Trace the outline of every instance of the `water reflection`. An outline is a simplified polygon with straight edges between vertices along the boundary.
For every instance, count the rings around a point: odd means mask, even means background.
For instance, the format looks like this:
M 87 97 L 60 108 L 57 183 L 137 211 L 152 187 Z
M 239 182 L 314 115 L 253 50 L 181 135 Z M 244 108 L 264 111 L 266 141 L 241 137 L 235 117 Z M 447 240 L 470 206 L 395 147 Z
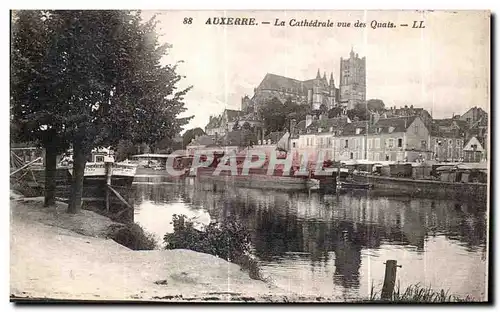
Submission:
M 206 212 L 213 219 L 222 220 L 233 213 L 250 228 L 256 256 L 260 259 L 265 271 L 271 275 L 278 285 L 290 291 L 320 295 L 367 296 L 372 284 L 382 285 L 384 262 L 389 259 L 395 259 L 405 267 L 397 272 L 402 286 L 418 282 L 435 287 L 450 288 L 451 292 L 463 295 L 469 294 L 479 298 L 484 297 L 486 278 L 486 223 L 485 204 L 425 199 L 369 197 L 364 194 L 348 194 L 337 196 L 319 194 L 289 193 L 262 190 L 234 188 L 223 185 L 200 184 L 193 180 L 163 185 L 137 185 L 135 198 L 137 210 L 136 221 L 140 219 L 148 229 L 162 236 L 168 226 L 158 224 L 166 222 L 168 218 L 159 215 L 169 215 L 173 212 L 199 216 Z M 148 202 L 156 204 L 154 211 L 148 215 L 149 206 L 142 206 Z M 436 260 L 441 264 L 435 268 L 426 264 Z M 454 270 L 446 275 L 442 270 Z

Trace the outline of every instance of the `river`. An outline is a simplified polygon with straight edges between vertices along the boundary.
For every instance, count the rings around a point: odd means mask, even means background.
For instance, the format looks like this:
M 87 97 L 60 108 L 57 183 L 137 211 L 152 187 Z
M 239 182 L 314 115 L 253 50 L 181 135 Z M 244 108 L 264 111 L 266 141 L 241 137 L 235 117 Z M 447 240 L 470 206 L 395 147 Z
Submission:
M 293 293 L 349 299 L 369 297 L 372 287 L 379 292 L 382 287 L 386 260 L 395 259 L 402 267 L 397 270 L 396 287 L 403 289 L 408 285 L 417 283 L 437 289 L 449 290 L 450 294 L 462 296 L 471 295 L 477 300 L 485 300 L 487 292 L 487 215 L 485 203 L 471 203 L 446 200 L 394 197 L 370 197 L 366 193 L 356 194 L 331 195 L 316 193 L 289 193 L 265 190 L 224 187 L 202 184 L 192 178 L 184 181 L 156 184 L 135 184 L 134 189 L 135 221 L 157 236 L 160 242 L 164 234 L 172 231 L 172 214 L 183 214 L 196 219 L 200 226 L 214 220 L 219 221 L 230 215 L 236 215 L 251 231 L 252 243 L 264 275 L 270 277 L 276 285 Z

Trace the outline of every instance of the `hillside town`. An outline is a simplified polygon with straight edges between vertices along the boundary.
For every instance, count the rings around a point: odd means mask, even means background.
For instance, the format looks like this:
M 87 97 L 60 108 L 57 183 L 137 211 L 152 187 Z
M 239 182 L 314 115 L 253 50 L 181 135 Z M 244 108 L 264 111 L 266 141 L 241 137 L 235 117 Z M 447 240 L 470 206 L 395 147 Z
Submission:
M 188 151 L 221 147 L 232 149 L 247 145 L 242 142 L 243 137 L 240 133 L 243 126 L 253 130 L 256 139 L 252 145 L 252 149 L 262 149 L 268 151 L 282 149 L 302 155 L 310 153 L 311 160 L 322 149 L 329 160 L 336 161 L 354 160 L 415 162 L 429 160 L 444 162 L 483 162 L 487 160 L 488 124 L 488 113 L 475 105 L 465 112 L 442 119 L 434 119 L 431 113 L 423 108 L 412 106 L 367 108 L 367 120 L 362 120 L 357 116 L 350 118 L 346 112 L 359 107 L 366 107 L 366 57 L 361 58 L 351 50 L 350 56 L 347 60 L 341 59 L 340 84 L 337 89 L 332 72 L 329 80 L 318 71 L 315 79 L 301 81 L 268 73 L 255 90 L 251 98 L 246 95 L 241 99 L 241 110 L 225 109 L 219 116 L 210 116 L 209 121 L 205 128 L 205 135 L 201 135 L 192 140 L 187 147 Z M 310 108 L 310 112 L 304 120 L 290 119 L 287 125 L 280 131 L 267 132 L 259 109 L 272 99 L 276 99 L 283 103 L 290 100 Z M 341 113 L 330 119 L 328 112 L 337 108 Z

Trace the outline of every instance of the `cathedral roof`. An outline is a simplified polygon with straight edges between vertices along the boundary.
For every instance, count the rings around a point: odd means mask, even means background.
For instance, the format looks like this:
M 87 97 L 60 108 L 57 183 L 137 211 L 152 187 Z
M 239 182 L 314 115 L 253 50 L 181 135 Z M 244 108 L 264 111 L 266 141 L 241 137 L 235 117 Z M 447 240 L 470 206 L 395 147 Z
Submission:
M 260 84 L 259 83 L 258 89 L 272 90 L 279 91 L 288 91 L 292 90 L 292 92 L 303 94 L 307 94 L 307 90 L 304 86 L 302 82 L 295 79 L 273 74 L 268 73 L 264 78 Z

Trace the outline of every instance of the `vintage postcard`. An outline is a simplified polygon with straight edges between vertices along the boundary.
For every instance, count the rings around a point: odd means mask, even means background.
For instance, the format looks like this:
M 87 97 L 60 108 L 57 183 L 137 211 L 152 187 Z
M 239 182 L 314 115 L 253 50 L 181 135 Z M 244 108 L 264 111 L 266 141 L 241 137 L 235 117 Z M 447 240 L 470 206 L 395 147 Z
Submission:
M 57 301 L 256 302 L 395 302 L 490 302 L 489 278 L 490 74 L 490 11 L 228 11 L 20 10 L 11 12 L 10 141 L 10 299 L 15 302 Z

